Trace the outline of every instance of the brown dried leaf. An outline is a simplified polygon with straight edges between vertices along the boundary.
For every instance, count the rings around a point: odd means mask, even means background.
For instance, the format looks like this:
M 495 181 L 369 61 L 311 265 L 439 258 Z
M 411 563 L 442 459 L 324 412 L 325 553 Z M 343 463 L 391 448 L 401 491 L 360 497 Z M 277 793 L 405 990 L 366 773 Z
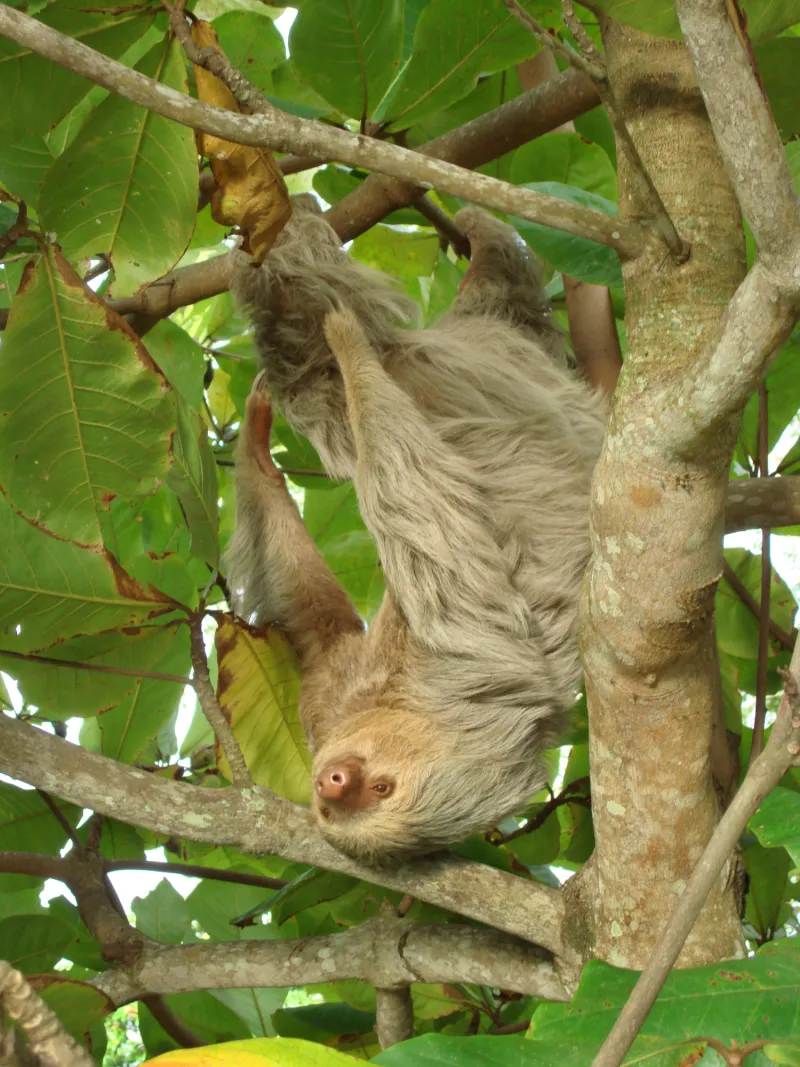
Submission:
M 217 187 L 211 198 L 212 217 L 221 225 L 240 227 L 245 237 L 245 249 L 251 253 L 255 263 L 261 263 L 291 215 L 289 196 L 283 176 L 272 153 L 260 148 L 239 145 L 207 133 L 198 133 L 198 150 L 208 158 Z M 224 83 L 205 69 L 195 66 L 198 97 L 205 102 L 232 112 L 247 113 Z M 211 47 L 221 52 L 215 30 L 209 23 L 198 21 L 192 25 L 192 35 L 199 48 Z

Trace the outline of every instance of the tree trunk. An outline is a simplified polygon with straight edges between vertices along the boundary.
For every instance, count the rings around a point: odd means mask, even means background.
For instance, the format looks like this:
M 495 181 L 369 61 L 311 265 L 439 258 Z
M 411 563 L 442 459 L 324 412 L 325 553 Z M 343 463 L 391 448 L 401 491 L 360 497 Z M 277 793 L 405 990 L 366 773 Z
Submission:
M 604 29 L 609 74 L 621 112 L 669 213 L 692 250 L 689 261 L 679 266 L 658 249 L 624 267 L 628 353 L 615 398 L 608 436 L 594 479 L 592 505 L 593 558 L 587 572 L 582 606 L 581 639 L 590 715 L 590 750 L 596 851 L 586 876 L 592 888 L 595 955 L 616 965 L 642 969 L 653 950 L 662 927 L 719 818 L 719 807 L 712 779 L 710 754 L 716 674 L 713 610 L 716 587 L 721 574 L 724 507 L 730 460 L 738 426 L 732 422 L 690 456 L 671 448 L 665 394 L 695 366 L 698 354 L 715 341 L 724 309 L 746 271 L 740 211 L 722 165 L 685 46 L 613 24 Z M 744 939 L 728 875 L 712 892 L 680 959 L 685 967 L 743 953 Z M 620 214 L 627 219 L 643 217 L 626 157 L 619 148 Z

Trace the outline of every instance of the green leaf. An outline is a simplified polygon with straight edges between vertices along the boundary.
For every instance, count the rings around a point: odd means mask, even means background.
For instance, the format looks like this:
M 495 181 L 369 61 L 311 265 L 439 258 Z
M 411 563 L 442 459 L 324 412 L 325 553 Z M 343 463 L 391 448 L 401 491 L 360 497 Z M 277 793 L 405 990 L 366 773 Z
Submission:
M 97 715 L 114 709 L 130 696 L 137 684 L 137 679 L 113 673 L 114 669 L 135 670 L 151 670 L 154 662 L 163 654 L 164 640 L 171 637 L 175 631 L 159 626 L 144 626 L 73 638 L 37 651 L 38 655 L 65 662 L 63 667 L 41 662 L 35 654 L 30 660 L 9 662 L 6 670 L 16 678 L 24 701 L 36 707 L 46 716 L 56 719 Z M 72 662 L 107 668 L 112 674 L 71 667 Z
M 165 999 L 169 1008 L 183 1024 L 203 1042 L 211 1044 L 249 1037 L 249 1030 L 243 1021 L 230 1009 L 221 1003 L 210 993 L 204 991 L 171 995 Z M 138 1007 L 139 1030 L 149 1059 L 181 1047 L 164 1031 L 143 1002 L 139 1000 Z
M 403 6 L 400 0 L 305 0 L 291 28 L 289 42 L 292 59 L 301 77 L 330 104 L 347 115 L 361 119 L 369 117 L 398 71 L 403 48 Z
M 198 168 L 193 131 L 112 94 L 97 109 L 47 175 L 39 199 L 40 214 L 47 229 L 56 233 L 66 257 L 76 260 L 100 253 L 108 253 L 114 270 L 113 295 L 126 297 L 167 272 L 178 261 L 189 243 L 196 217 Z M 159 43 L 137 66 L 138 71 L 183 94 L 187 91 L 185 61 L 178 41 Z
M 800 0 L 744 0 L 743 8 L 747 21 L 747 33 L 752 43 L 757 44 L 775 36 L 790 27 L 800 23 Z M 764 72 L 759 60 L 759 67 L 763 78 Z
M 255 85 L 264 92 L 270 92 L 273 87 L 272 70 L 286 59 L 286 50 L 283 38 L 269 17 L 253 11 L 230 11 L 213 20 L 213 26 L 216 31 L 221 48 L 232 64 L 238 69 Z
M 273 1014 L 273 1022 L 277 1035 L 284 1038 L 299 1038 L 318 1041 L 352 1035 L 368 1035 L 374 1030 L 375 1020 L 374 1013 L 362 1011 L 344 1003 L 330 1003 L 310 1004 L 292 1008 L 281 1008 Z
M 62 920 L 43 913 L 43 915 L 26 915 L 23 922 L 15 916 L 0 921 L 0 943 L 4 959 L 24 974 L 33 974 L 51 969 L 65 955 L 73 937 L 73 931 L 70 925 Z
M 4 101 L 0 114 L 0 143 L 11 144 L 21 139 L 43 134 L 57 124 L 89 90 L 87 81 L 58 64 L 37 55 L 9 40 L 0 38 L 0 100 Z M 137 0 L 124 0 L 110 7 L 105 0 L 60 0 L 55 4 L 50 4 L 36 16 L 39 21 L 107 55 L 118 58 L 149 28 L 155 16 L 155 10 L 146 8 Z
M 758 933 L 763 940 L 770 939 L 792 914 L 786 900 L 793 888 L 788 878 L 792 865 L 789 856 L 784 848 L 765 848 L 756 842 L 744 852 L 743 856 L 748 876 L 745 919 Z
M 649 0 L 644 4 L 637 0 L 595 0 L 592 9 L 601 12 L 615 21 L 631 26 L 653 36 L 665 37 L 676 40 L 681 39 L 682 35 L 675 8 L 674 0 Z
M 152 492 L 169 469 L 175 420 L 175 401 L 163 377 L 132 330 L 82 283 L 56 246 L 40 256 L 34 269 L 30 264 L 11 311 L 0 354 L 0 481 L 11 504 L 26 518 L 54 534 L 87 545 L 101 544 L 100 513 L 117 494 L 129 499 Z
M 422 233 L 403 233 L 383 225 L 377 225 L 354 240 L 351 249 L 351 256 L 372 268 L 385 272 L 402 284 L 413 298 L 419 293 L 418 278 L 427 277 L 431 274 L 437 261 L 439 250 L 439 236 Z
M 480 77 L 503 70 L 535 54 L 541 48 L 533 35 L 497 0 L 432 0 L 421 13 L 417 22 L 412 54 L 374 114 L 374 121 L 388 121 L 392 130 L 405 129 L 465 97 L 474 87 Z M 552 17 L 552 8 L 537 2 L 527 2 L 522 6 L 546 21 Z
M 55 1013 L 66 1030 L 74 1039 L 85 1046 L 89 1044 L 88 1039 L 90 1027 L 96 1023 L 101 1023 L 109 1012 L 114 1010 L 113 1002 L 102 992 L 87 982 L 65 977 L 48 977 L 43 979 L 45 984 L 37 986 L 37 991 L 49 1008 Z
M 137 679 L 134 689 L 119 706 L 102 714 L 95 720 L 87 720 L 99 728 L 99 752 L 125 763 L 132 763 L 138 760 L 152 762 L 161 755 L 156 749 L 154 740 L 176 711 L 185 690 L 180 683 L 147 677 Z M 140 668 L 156 673 L 166 673 L 186 678 L 190 669 L 189 640 L 186 626 L 177 623 L 163 629 L 160 641 L 153 641 L 145 650 L 151 654 L 151 659 L 142 664 Z
M 786 343 L 770 366 L 766 379 L 768 398 L 768 430 L 769 450 L 771 451 L 786 428 L 796 415 L 800 406 L 800 338 L 793 338 Z M 747 403 L 743 417 L 736 449 L 735 458 L 744 466 L 749 466 L 749 460 L 757 460 L 759 449 L 758 441 L 759 409 L 758 395 L 754 394 Z M 800 63 L 800 52 L 797 59 Z
M 753 659 L 757 657 L 759 626 L 759 618 L 739 597 L 723 577 L 719 585 L 716 598 L 716 618 L 718 643 L 721 650 L 733 656 Z M 725 558 L 758 604 L 761 597 L 761 558 L 743 549 L 726 549 Z M 773 568 L 770 597 L 770 616 L 783 630 L 791 631 L 797 606 L 793 594 L 781 577 Z
M 206 360 L 203 350 L 186 331 L 182 329 L 169 319 L 162 319 L 147 334 L 147 342 L 146 347 L 172 387 L 197 412 L 203 411 L 203 394 Z
M 800 793 L 778 786 L 763 800 L 758 810 L 748 824 L 765 848 L 775 848 L 782 846 L 789 852 L 796 866 L 800 866 Z
M 45 647 L 65 637 L 144 623 L 149 619 L 173 610 L 174 605 L 158 592 L 144 588 L 122 572 L 110 555 L 102 550 L 86 550 L 66 542 L 60 542 L 37 530 L 11 512 L 4 500 L 0 497 L 0 628 L 7 630 L 0 643 L 7 648 L 22 651 Z
M 155 888 L 144 897 L 134 897 L 131 907 L 136 919 L 136 928 L 149 937 L 157 941 L 168 944 L 179 944 L 184 941 L 193 941 L 194 937 L 185 899 L 180 895 L 167 879 L 162 879 Z
M 10 192 L 26 201 L 30 207 L 36 204 L 42 182 L 53 165 L 54 155 L 42 136 L 32 136 L 19 140 L 16 144 L 3 145 L 0 155 L 0 183 Z M 2 81 L 2 66 L 0 66 L 0 84 Z
M 38 792 L 0 781 L 0 851 L 28 851 L 49 855 L 57 855 L 67 842 L 67 834 Z M 74 827 L 80 820 L 82 810 L 60 800 L 55 800 L 58 809 L 66 821 Z
M 338 899 L 359 884 L 357 879 L 343 874 L 312 868 L 303 873 L 270 898 L 265 909 L 271 912 L 273 921 L 279 925 L 303 911 L 322 903 Z
M 784 37 L 771 40 L 758 46 L 754 50 L 759 72 L 767 94 L 773 115 L 783 140 L 787 140 L 800 134 L 800 111 L 797 94 L 797 73 L 800 62 L 800 37 Z M 796 16 L 800 21 L 800 10 Z
M 561 833 L 558 815 L 554 811 L 537 830 L 509 842 L 506 848 L 519 862 L 525 865 L 543 865 L 552 863 L 559 854 Z
M 613 202 L 617 199 L 617 184 L 615 170 L 607 154 L 599 145 L 589 144 L 578 134 L 570 132 L 557 132 L 544 135 L 518 149 L 514 154 L 510 178 L 514 184 L 527 186 L 531 183 L 554 182 L 588 191 Z
M 510 221 L 528 244 L 557 270 L 583 281 L 599 285 L 618 286 L 622 284 L 622 275 L 618 256 L 612 249 L 589 240 L 554 230 L 550 228 L 512 217 Z M 605 212 L 610 215 L 616 215 L 616 205 L 595 194 L 556 182 L 527 183 L 524 187 Z
M 307 803 L 309 795 L 311 760 L 297 710 L 300 685 L 299 666 L 289 643 L 275 630 L 258 630 L 226 615 L 218 626 L 215 639 L 219 665 L 218 695 L 222 709 L 232 726 L 254 780 L 290 800 Z M 223 758 L 220 763 L 223 773 L 230 774 Z
M 208 432 L 203 418 L 184 403 L 178 403 L 178 427 L 174 449 L 175 462 L 166 482 L 177 493 L 191 536 L 191 553 L 215 569 L 219 564 L 218 497 L 217 468 L 208 438 Z

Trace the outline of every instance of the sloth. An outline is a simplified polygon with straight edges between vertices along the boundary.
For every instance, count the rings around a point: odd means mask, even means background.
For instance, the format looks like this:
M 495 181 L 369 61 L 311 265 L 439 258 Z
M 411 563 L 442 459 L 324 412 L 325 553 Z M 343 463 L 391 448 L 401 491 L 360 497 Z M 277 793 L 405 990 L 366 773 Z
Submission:
M 280 626 L 298 654 L 303 674 L 299 712 L 313 755 L 312 806 L 321 834 L 342 852 L 367 863 L 384 864 L 443 848 L 520 811 L 545 781 L 540 754 L 556 742 L 579 687 L 577 616 L 582 574 L 589 555 L 589 485 L 604 435 L 605 401 L 578 376 L 543 289 L 540 265 L 510 227 L 480 210 L 465 208 L 455 217 L 471 244 L 471 261 L 452 309 L 428 329 L 415 328 L 420 310 L 384 276 L 352 260 L 310 196 L 302 198 L 266 262 L 256 267 L 241 253 L 231 285 L 252 319 L 261 366 L 247 405 L 237 452 L 237 527 L 226 557 L 235 610 L 253 624 Z M 312 442 L 331 477 L 353 480 L 363 520 L 376 542 L 387 588 L 382 606 L 366 627 L 314 544 L 269 453 L 273 402 L 294 429 Z

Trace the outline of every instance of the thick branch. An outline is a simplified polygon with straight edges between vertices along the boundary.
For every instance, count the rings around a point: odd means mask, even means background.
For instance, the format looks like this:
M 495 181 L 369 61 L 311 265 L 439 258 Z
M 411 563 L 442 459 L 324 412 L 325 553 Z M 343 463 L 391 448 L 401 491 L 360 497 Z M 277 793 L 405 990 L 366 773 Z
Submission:
M 347 979 L 363 979 L 381 989 L 401 989 L 414 982 L 441 983 L 476 983 L 562 1002 L 569 998 L 550 961 L 528 943 L 492 930 L 448 924 L 421 924 L 402 919 L 377 918 L 335 935 L 286 940 L 188 944 L 155 948 L 148 944 L 139 960 L 124 972 L 109 971 L 94 981 L 118 1006 L 139 997 L 143 992 L 170 993 L 222 988 L 302 986 Z
M 727 309 L 718 342 L 706 361 L 699 361 L 692 369 L 690 383 L 681 383 L 677 397 L 665 397 L 661 406 L 665 413 L 659 433 L 666 430 L 666 439 L 679 452 L 688 452 L 702 439 L 713 433 L 741 410 L 758 385 L 760 376 L 769 358 L 789 335 L 797 319 L 800 306 L 800 259 L 795 279 L 786 284 L 770 273 L 759 258 L 736 291 Z
M 413 1006 L 410 988 L 406 986 L 399 989 L 388 989 L 376 988 L 376 1022 L 375 1026 L 381 1050 L 414 1037 L 414 1023 Z
M 315 155 L 382 172 L 426 189 L 433 188 L 482 205 L 599 242 L 615 249 L 623 258 L 635 258 L 652 238 L 646 227 L 503 182 L 394 145 L 275 110 L 257 115 L 238 115 L 204 104 L 158 83 L 14 9 L 0 6 L 0 32 L 14 41 L 129 100 L 177 122 L 240 143 L 298 155 Z
M 766 528 L 773 529 L 800 524 L 800 476 L 784 476 L 765 479 L 734 479 L 729 484 L 726 510 L 725 533 L 733 533 L 751 529 Z
M 695 868 L 678 903 L 668 921 L 650 961 L 640 977 L 629 999 L 594 1061 L 593 1067 L 619 1067 L 673 967 L 711 889 L 719 877 L 749 820 L 767 795 L 796 761 L 800 750 L 800 698 L 798 694 L 798 675 L 800 671 L 800 643 L 793 654 L 778 715 L 765 749 L 749 769 L 743 783 L 721 820 Z
M 677 11 L 699 84 L 727 172 L 756 239 L 762 257 L 773 270 L 777 261 L 793 260 L 797 266 L 800 235 L 800 216 L 794 184 L 774 120 L 751 58 L 743 42 L 743 27 L 736 28 L 730 18 L 735 7 L 724 0 L 677 0 Z
M 309 811 L 279 799 L 260 788 L 210 790 L 160 778 L 80 748 L 6 715 L 0 715 L 0 771 L 85 807 L 162 835 L 237 847 L 247 852 L 276 854 L 293 861 L 344 872 L 405 893 L 540 944 L 569 964 L 577 963 L 577 954 L 563 942 L 561 932 L 565 905 L 560 892 L 482 865 L 453 857 L 414 862 L 392 870 L 361 866 L 334 850 L 316 832 Z

